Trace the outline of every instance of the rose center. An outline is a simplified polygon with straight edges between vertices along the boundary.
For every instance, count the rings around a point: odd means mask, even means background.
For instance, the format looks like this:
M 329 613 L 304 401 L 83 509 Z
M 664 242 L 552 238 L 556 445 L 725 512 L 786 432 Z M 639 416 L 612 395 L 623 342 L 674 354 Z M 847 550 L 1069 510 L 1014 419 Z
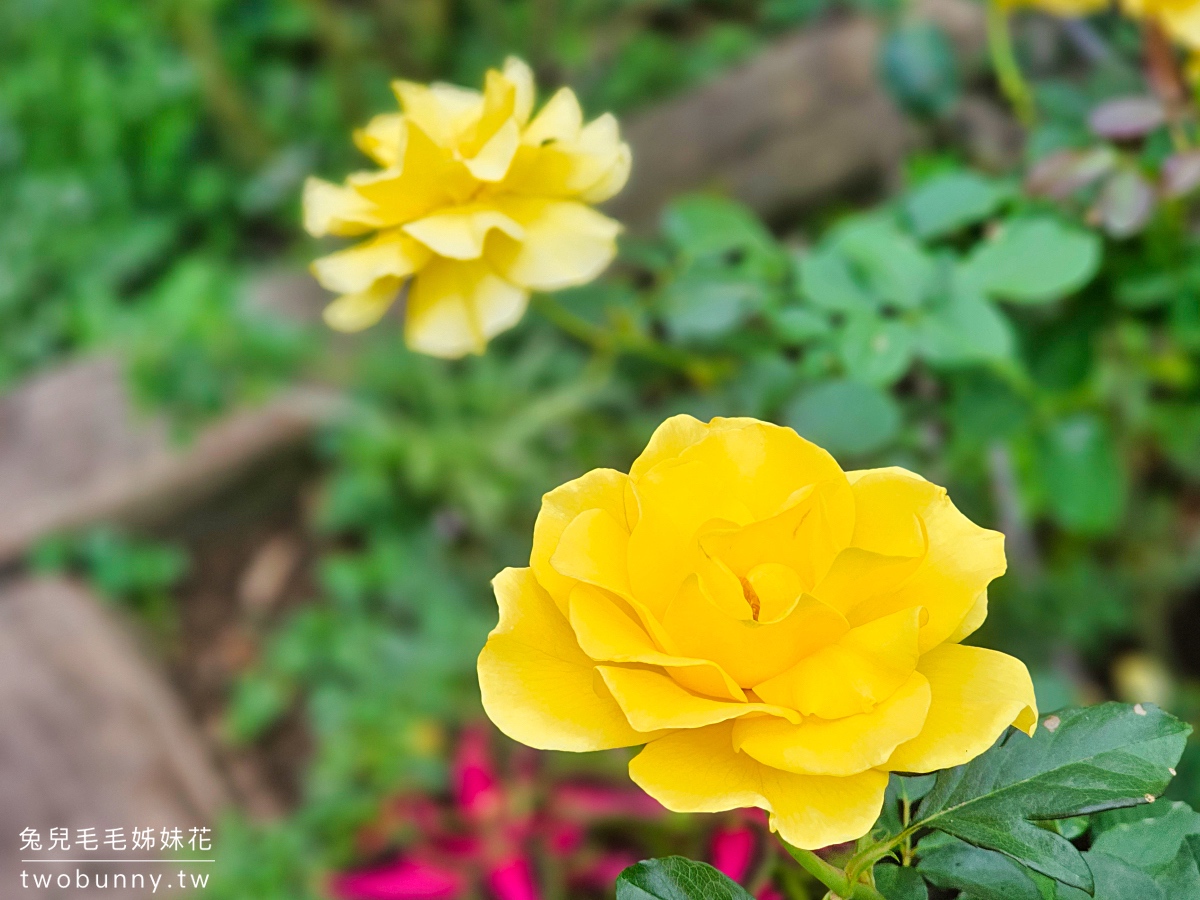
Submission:
M 758 621 L 761 611 L 761 601 L 752 584 L 746 576 L 739 579 L 742 586 L 744 596 L 752 611 L 752 616 L 755 621 Z

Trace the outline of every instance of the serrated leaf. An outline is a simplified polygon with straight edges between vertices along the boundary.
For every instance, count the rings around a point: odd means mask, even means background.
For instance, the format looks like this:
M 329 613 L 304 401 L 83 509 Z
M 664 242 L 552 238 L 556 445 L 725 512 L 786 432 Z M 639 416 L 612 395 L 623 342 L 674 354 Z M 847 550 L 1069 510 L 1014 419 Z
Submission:
M 964 287 L 977 289 L 998 299 L 1027 304 L 1047 303 L 1070 295 L 1088 283 L 1098 270 L 1102 251 L 1100 238 L 1091 232 L 1063 224 L 1056 219 L 1042 216 L 1018 219 L 1007 223 L 995 237 L 979 246 L 963 266 Z
M 970 171 L 954 171 L 933 177 L 910 193 L 904 202 L 903 209 L 917 236 L 925 241 L 946 235 L 988 218 L 1012 194 L 1007 186 Z
M 672 856 L 667 858 L 646 860 L 625 869 L 616 880 L 616 900 L 752 900 L 751 895 L 735 882 L 711 866 L 679 856 Z
M 1064 883 L 1090 892 L 1092 875 L 1080 852 L 1066 838 L 1033 824 L 1038 821 L 1071 817 L 1136 804 L 1163 792 L 1183 750 L 1190 727 L 1156 707 L 1109 703 L 1089 708 L 1065 710 L 1043 718 L 1032 739 L 1012 730 L 993 747 L 970 763 L 939 773 L 937 784 L 921 804 L 917 824 L 943 831 L 975 845 L 1004 853 L 1024 865 Z
M 1180 900 L 1188 895 L 1165 898 L 1161 887 L 1146 873 L 1122 861 L 1103 853 L 1090 851 L 1082 855 L 1094 877 L 1094 894 L 1089 897 L 1089 892 L 1067 885 L 1058 885 L 1058 900 Z
M 944 889 L 954 889 L 968 893 L 978 900 L 1041 900 L 1041 893 L 1033 880 L 1021 866 L 1005 855 L 977 847 L 960 840 L 952 839 L 921 856 L 917 869 L 931 884 Z
M 923 878 L 914 868 L 888 864 L 880 864 L 874 868 L 875 888 L 888 900 L 928 900 L 928 889 Z
M 1137 821 L 1120 823 L 1102 832 L 1093 843 L 1091 849 L 1125 861 L 1152 874 L 1156 874 L 1171 864 L 1189 835 L 1200 835 L 1200 815 L 1185 803 L 1160 801 L 1147 809 L 1155 812 Z

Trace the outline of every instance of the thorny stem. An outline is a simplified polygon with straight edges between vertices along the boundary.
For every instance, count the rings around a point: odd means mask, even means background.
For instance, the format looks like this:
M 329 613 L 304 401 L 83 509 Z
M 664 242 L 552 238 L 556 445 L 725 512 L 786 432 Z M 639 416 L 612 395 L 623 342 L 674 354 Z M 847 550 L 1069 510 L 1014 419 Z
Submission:
M 987 0 L 987 35 L 989 52 L 992 65 L 1002 91 L 1012 107 L 1020 122 L 1028 129 L 1035 123 L 1035 106 L 1031 91 L 1021 72 L 1014 49 L 1007 11 L 1002 4 L 1002 0 Z

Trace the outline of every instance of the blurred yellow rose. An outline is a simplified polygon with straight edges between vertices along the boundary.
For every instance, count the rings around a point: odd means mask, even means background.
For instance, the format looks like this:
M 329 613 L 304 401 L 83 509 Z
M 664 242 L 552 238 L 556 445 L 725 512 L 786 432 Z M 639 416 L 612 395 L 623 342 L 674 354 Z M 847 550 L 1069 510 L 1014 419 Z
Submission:
M 1200 49 L 1200 0 L 1121 0 L 1121 8 L 1129 17 L 1150 19 L 1158 23 L 1166 34 L 1174 40 L 1192 49 Z
M 986 585 L 1006 570 L 1002 534 L 975 526 L 956 509 L 942 489 L 901 468 L 844 472 L 828 453 L 788 429 L 750 419 L 715 419 L 708 424 L 680 415 L 662 424 L 628 474 L 600 468 L 545 495 L 535 528 L 530 568 L 504 570 L 494 581 L 501 616 L 477 662 L 486 713 L 510 737 L 537 748 L 582 751 L 647 744 L 629 766 L 633 780 L 670 810 L 707 813 L 750 805 L 770 810 L 772 826 L 791 844 L 810 849 L 856 838 L 868 831 L 880 811 L 889 771 L 926 772 L 965 763 L 988 748 L 1010 723 L 1031 734 L 1036 725 L 1035 698 L 1026 667 L 1011 656 L 958 643 L 986 618 Z
M 383 169 L 351 175 L 343 187 L 310 177 L 304 191 L 305 228 L 314 236 L 375 234 L 366 241 L 315 261 L 311 269 L 323 287 L 342 294 L 325 309 L 326 322 L 336 330 L 355 331 L 376 323 L 407 285 L 405 340 L 416 351 L 447 358 L 482 351 L 490 338 L 514 325 L 523 316 L 530 290 L 554 290 L 585 283 L 601 272 L 614 257 L 619 224 L 590 208 L 620 190 L 629 176 L 631 156 L 614 117 L 606 114 L 585 125 L 576 96 L 567 88 L 560 90 L 533 116 L 535 88 L 532 72 L 523 62 L 510 57 L 502 71 L 488 71 L 483 93 L 440 83 L 426 86 L 398 80 L 393 86 L 403 112 L 379 115 L 355 135 L 356 144 Z

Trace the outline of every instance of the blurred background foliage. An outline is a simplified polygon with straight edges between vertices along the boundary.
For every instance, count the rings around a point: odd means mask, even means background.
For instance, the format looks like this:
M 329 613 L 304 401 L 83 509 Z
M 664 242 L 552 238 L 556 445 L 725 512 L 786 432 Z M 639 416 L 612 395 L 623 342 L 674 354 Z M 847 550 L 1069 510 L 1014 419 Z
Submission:
M 487 581 L 503 566 L 524 564 L 540 494 L 594 466 L 626 467 L 665 415 L 752 415 L 790 425 L 831 450 L 845 467 L 902 464 L 945 486 L 968 516 L 1006 531 L 1011 573 L 996 585 L 980 642 L 1019 654 L 1034 670 L 1043 709 L 1107 696 L 1154 701 L 1195 722 L 1200 713 L 1200 249 L 1191 197 L 1200 169 L 1177 142 L 1196 143 L 1195 124 L 1103 105 L 1121 94 L 1144 94 L 1135 27 L 1103 16 L 1084 35 L 1096 51 L 1038 63 L 1035 91 L 1040 117 L 1015 171 L 978 171 L 953 143 L 912 155 L 893 195 L 860 209 L 838 203 L 774 230 L 747 209 L 714 194 L 677 197 L 656 234 L 626 239 L 620 263 L 597 284 L 536 301 L 528 319 L 479 357 L 449 364 L 405 352 L 392 322 L 347 342 L 278 321 L 245 304 L 247 277 L 269 266 L 298 266 L 314 254 L 298 226 L 298 188 L 308 173 L 344 173 L 357 163 L 348 131 L 392 104 L 387 83 L 394 75 L 471 84 L 512 51 L 534 63 L 544 90 L 571 83 L 590 112 L 629 111 L 714 76 L 780 32 L 837 12 L 831 0 L 166 0 L 144 3 L 9 0 L 0 7 L 0 386 L 95 347 L 119 347 L 140 402 L 169 412 L 184 437 L 211 416 L 304 377 L 337 382 L 354 398 L 342 422 L 320 438 L 322 485 L 308 523 L 318 543 L 312 601 L 282 617 L 248 663 L 224 713 L 226 740 L 250 745 L 297 713 L 311 736 L 300 799 L 282 820 L 263 824 L 232 817 L 217 835 L 221 864 L 210 897 L 326 897 L 328 873 L 383 858 L 414 839 L 385 815 L 395 796 L 444 791 L 457 728 L 479 715 L 473 660 L 496 616 Z M 181 550 L 106 531 L 44 543 L 30 560 L 38 569 L 73 569 L 169 634 L 173 589 L 188 567 Z M 859 0 L 858 8 L 893 23 L 878 64 L 895 99 L 918 121 L 936 121 L 955 105 L 962 87 L 948 40 L 934 28 L 897 21 L 889 0 Z M 673 819 L 637 829 L 639 853 L 698 855 L 704 822 Z M 1190 756 L 1173 791 L 1200 802 L 1200 765 Z M 587 775 L 619 780 L 620 759 L 608 759 Z M 799 898 L 810 888 L 790 876 L 782 889 Z M 542 847 L 538 871 L 554 871 L 554 853 Z

